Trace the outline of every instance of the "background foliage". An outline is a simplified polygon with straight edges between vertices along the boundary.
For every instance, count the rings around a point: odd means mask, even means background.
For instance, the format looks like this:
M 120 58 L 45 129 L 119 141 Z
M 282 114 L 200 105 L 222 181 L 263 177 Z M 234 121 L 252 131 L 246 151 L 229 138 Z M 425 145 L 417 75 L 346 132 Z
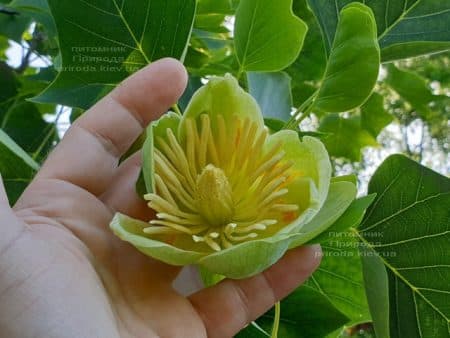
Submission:
M 450 172 L 450 98 L 450 2 L 438 0 L 383 0 L 367 2 L 316 0 L 136 0 L 59 1 L 55 0 L 0 0 L 0 170 L 13 205 L 68 125 L 63 120 L 74 120 L 127 76 L 156 59 L 169 56 L 183 60 L 190 76 L 188 88 L 177 106 L 182 112 L 192 93 L 212 75 L 233 74 L 258 101 L 270 129 L 293 128 L 302 136 L 311 135 L 321 138 L 332 157 L 336 175 L 356 174 L 361 195 L 321 239 L 324 255 L 322 265 L 307 283 L 282 302 L 280 337 L 346 337 L 350 336 L 405 337 L 449 337 L 450 271 L 450 186 L 448 176 Z M 271 329 L 273 313 L 269 312 L 241 333 L 238 337 L 265 337 Z M 392 155 L 380 166 L 380 162 L 394 152 L 408 156 Z

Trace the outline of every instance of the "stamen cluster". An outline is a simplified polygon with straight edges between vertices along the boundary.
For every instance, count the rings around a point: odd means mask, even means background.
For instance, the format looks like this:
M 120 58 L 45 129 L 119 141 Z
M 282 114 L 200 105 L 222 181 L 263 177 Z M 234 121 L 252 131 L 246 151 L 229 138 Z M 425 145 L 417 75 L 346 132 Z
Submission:
M 154 154 L 156 191 L 144 196 L 149 202 L 149 207 L 155 210 L 157 219 L 149 221 L 151 225 L 143 230 L 146 234 L 183 235 L 195 243 L 204 243 L 206 248 L 218 251 L 257 237 L 266 237 L 270 227 L 284 222 L 287 214 L 291 220 L 298 211 L 298 206 L 285 202 L 285 197 L 288 192 L 287 185 L 292 175 L 291 168 L 292 164 L 284 160 L 281 144 L 277 144 L 268 149 L 266 143 L 268 132 L 249 119 L 241 119 L 235 115 L 230 123 L 220 115 L 216 116 L 217 120 L 212 123 L 208 114 L 201 114 L 198 123 L 190 117 L 185 120 L 184 137 L 180 140 L 169 127 L 164 137 L 155 137 Z

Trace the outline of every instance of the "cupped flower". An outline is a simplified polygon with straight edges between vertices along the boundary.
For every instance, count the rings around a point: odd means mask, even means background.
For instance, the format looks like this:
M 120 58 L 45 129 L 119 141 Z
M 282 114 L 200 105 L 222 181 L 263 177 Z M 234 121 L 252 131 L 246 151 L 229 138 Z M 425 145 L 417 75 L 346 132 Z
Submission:
M 337 182 L 330 185 L 331 167 L 327 153 L 321 142 L 311 137 L 304 137 L 301 142 L 295 132 L 286 130 L 270 134 L 265 126 L 259 107 L 253 98 L 240 88 L 236 80 L 228 74 L 223 78 L 213 78 L 195 94 L 182 117 L 172 113 L 168 113 L 149 127 L 147 139 L 143 148 L 143 172 L 147 193 L 144 197 L 156 214 L 156 218 L 145 223 L 117 213 L 111 224 L 111 229 L 120 237 L 148 255 L 174 265 L 198 264 L 215 273 L 235 278 L 242 278 L 260 272 L 278 260 L 287 249 L 303 244 L 318 235 L 343 213 L 355 196 L 355 186 L 347 182 Z

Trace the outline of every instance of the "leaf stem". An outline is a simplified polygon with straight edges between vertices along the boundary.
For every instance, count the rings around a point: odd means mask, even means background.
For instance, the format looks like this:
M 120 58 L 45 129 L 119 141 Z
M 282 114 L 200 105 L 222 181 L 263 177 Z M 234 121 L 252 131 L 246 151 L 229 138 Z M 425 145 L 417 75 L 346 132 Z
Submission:
M 313 104 L 318 92 L 318 90 L 316 90 L 311 96 L 306 99 L 294 113 L 290 119 L 285 125 L 282 129 L 293 129 L 297 124 L 297 127 L 300 123 L 302 121 L 307 117 L 308 117 L 311 112 L 313 107 L 314 107 L 314 104 Z M 298 120 L 298 118 L 303 112 L 303 114 Z
M 57 125 L 61 116 L 64 111 L 64 107 L 62 105 L 56 115 L 54 122 L 48 125 L 49 130 L 39 146 L 32 155 L 33 160 L 37 160 L 38 157 L 50 139 L 54 134 L 55 133 L 57 133 Z
M 279 300 L 276 304 L 275 302 L 275 313 L 274 322 L 271 334 L 271 338 L 277 338 L 278 336 L 279 325 L 281 312 L 281 305 Z

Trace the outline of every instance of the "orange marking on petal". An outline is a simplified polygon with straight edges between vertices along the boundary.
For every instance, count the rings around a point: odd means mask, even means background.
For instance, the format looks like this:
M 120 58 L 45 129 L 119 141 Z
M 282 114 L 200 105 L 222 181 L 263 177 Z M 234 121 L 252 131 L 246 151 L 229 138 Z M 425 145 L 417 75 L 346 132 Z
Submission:
M 288 211 L 290 212 L 285 212 L 283 215 L 283 221 L 287 223 L 289 223 L 295 220 L 298 216 L 297 217 L 297 212 L 293 211 Z

